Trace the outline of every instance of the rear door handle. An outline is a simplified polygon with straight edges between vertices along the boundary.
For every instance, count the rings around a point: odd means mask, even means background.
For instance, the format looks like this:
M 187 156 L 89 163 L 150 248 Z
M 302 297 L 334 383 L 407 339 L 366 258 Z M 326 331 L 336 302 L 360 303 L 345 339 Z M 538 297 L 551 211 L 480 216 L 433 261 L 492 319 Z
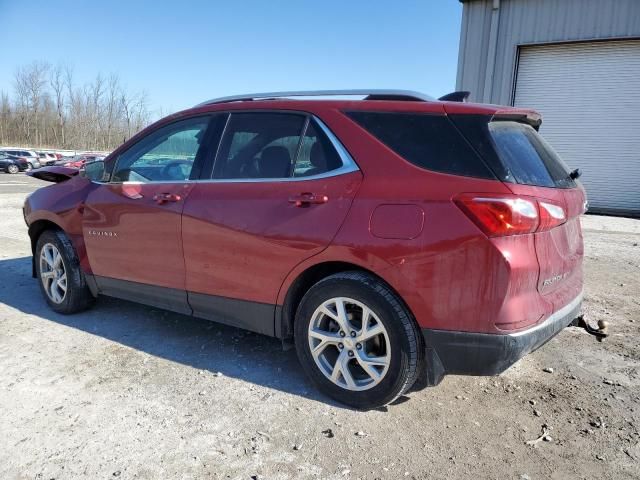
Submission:
M 168 202 L 177 202 L 181 200 L 181 196 L 177 194 L 169 193 L 160 193 L 153 196 L 153 200 L 157 203 L 160 204 L 164 204 Z
M 288 202 L 295 204 L 296 207 L 304 207 L 308 206 L 312 204 L 323 204 L 328 202 L 328 196 L 324 195 L 318 195 L 311 193 L 303 193 L 298 195 L 295 195 L 289 198 Z

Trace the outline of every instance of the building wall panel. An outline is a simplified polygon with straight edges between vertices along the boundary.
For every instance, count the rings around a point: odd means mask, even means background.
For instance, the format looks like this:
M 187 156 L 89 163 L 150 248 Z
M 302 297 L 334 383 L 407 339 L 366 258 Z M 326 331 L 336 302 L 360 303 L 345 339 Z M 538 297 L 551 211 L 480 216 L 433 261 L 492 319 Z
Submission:
M 459 66 L 456 89 L 471 91 L 471 100 L 509 105 L 512 101 L 512 92 L 518 45 L 529 44 L 613 38 L 640 37 L 640 0 L 469 0 L 463 2 L 463 22 L 459 53 Z M 486 66 L 491 63 L 487 57 L 491 49 L 489 44 L 491 36 L 491 16 L 498 15 L 494 65 L 493 72 L 487 72 Z M 485 82 L 488 77 L 491 83 L 485 90 Z

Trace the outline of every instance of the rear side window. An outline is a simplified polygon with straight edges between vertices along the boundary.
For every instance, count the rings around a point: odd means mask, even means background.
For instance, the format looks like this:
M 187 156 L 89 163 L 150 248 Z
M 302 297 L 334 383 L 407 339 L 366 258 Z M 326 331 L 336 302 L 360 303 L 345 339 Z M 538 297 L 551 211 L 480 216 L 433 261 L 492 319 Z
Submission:
M 488 124 L 489 131 L 499 157 L 516 181 L 521 184 L 549 187 L 572 187 L 576 184 L 569 176 L 569 169 L 553 149 L 531 126 L 517 122 L 507 121 L 495 121 Z
M 252 112 L 250 113 L 232 113 L 224 133 L 215 162 L 213 178 L 218 179 L 281 179 L 293 177 L 309 177 L 322 174 L 338 169 L 343 166 L 341 158 L 329 138 L 314 119 L 302 114 L 290 113 Z
M 259 113 L 232 113 L 221 142 L 215 162 L 213 179 L 249 179 L 272 178 L 286 178 L 290 177 L 294 161 L 306 119 L 303 114 Z
M 451 123 L 446 116 L 439 115 L 412 113 L 350 111 L 345 114 L 387 146 L 405 159 L 413 164 L 422 168 L 448 174 L 494 179 L 494 175 Z

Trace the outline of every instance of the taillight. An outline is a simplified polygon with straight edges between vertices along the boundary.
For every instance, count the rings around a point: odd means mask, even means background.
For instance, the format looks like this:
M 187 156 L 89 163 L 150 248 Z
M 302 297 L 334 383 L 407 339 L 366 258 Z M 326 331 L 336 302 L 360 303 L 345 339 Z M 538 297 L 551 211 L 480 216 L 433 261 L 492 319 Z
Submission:
M 540 223 L 538 231 L 549 230 L 566 222 L 566 215 L 564 210 L 561 206 L 543 201 L 538 201 L 540 218 Z
M 461 194 L 453 200 L 481 230 L 489 237 L 523 234 L 550 229 L 565 222 L 566 216 L 563 208 L 557 205 L 530 197 L 524 197 L 512 195 Z

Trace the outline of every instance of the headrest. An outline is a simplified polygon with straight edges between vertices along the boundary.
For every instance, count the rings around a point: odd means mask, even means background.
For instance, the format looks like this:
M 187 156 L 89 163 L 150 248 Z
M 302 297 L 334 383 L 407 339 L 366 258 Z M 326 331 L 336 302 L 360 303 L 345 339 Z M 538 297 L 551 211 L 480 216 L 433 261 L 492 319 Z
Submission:
M 291 161 L 290 155 L 288 149 L 282 146 L 271 146 L 266 148 L 262 151 L 261 158 L 259 162 L 260 172 L 261 176 L 265 178 L 283 178 L 288 177 L 290 173 Z

